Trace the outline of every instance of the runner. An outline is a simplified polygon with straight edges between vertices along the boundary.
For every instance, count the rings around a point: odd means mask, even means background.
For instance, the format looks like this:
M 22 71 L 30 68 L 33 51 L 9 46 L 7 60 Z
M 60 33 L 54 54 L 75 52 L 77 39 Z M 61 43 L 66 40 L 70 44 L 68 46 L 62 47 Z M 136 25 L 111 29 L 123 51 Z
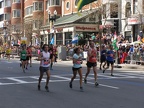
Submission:
M 50 70 L 53 70 L 53 62 L 54 56 L 53 51 L 53 47 L 54 46 L 50 45 L 49 50 L 51 63 L 50 66 Z
M 32 52 L 30 47 L 27 47 L 27 51 L 26 49 L 27 53 L 27 56 L 26 60 L 27 58 L 26 63 L 26 69 L 28 69 L 29 59 L 30 61 L 30 67 L 32 67 L 32 59 L 31 61 L 32 57 Z
M 22 65 L 22 69 L 25 74 L 25 68 L 27 55 L 26 46 L 24 45 L 22 45 L 22 49 L 20 53 L 20 58 Z
M 8 61 L 10 61 L 11 49 L 9 46 L 6 50 L 6 54 Z
M 47 91 L 48 92 L 49 92 L 48 85 L 50 77 L 50 72 L 49 68 L 50 64 L 50 53 L 48 51 L 49 49 L 47 44 L 44 44 L 42 49 L 44 50 L 40 53 L 40 54 L 38 58 L 39 61 L 40 59 L 40 65 L 39 69 L 40 71 L 40 75 L 38 83 L 38 90 L 40 90 L 40 84 L 43 77 L 44 72 L 46 72 L 47 78 L 45 88 Z
M 104 45 L 103 47 L 102 45 L 101 57 L 100 70 L 102 70 L 101 65 L 102 67 L 102 65 L 104 62 L 103 69 L 106 64 L 106 52 L 107 52 Z
M 108 67 L 104 68 L 103 73 L 105 73 L 105 70 L 108 69 L 110 64 L 111 64 L 111 76 L 115 76 L 113 74 L 114 60 L 114 55 L 113 46 L 111 45 L 110 44 L 109 49 L 111 50 L 107 51 L 107 66 Z
M 28 62 L 30 59 L 30 67 L 32 67 L 32 50 L 30 45 L 27 50 L 29 59 Z
M 88 52 L 87 65 L 87 72 L 84 79 L 84 82 L 86 85 L 87 81 L 87 77 L 90 72 L 91 68 L 92 66 L 93 68 L 94 75 L 95 81 L 95 86 L 96 86 L 100 85 L 97 83 L 97 78 L 96 65 L 97 67 L 96 53 L 97 51 L 95 47 L 94 42 L 91 41 L 90 44 L 90 48 L 89 46 Z
M 72 69 L 73 71 L 73 75 L 69 84 L 70 88 L 72 88 L 72 83 L 75 78 L 76 78 L 77 72 L 79 73 L 80 79 L 80 90 L 83 90 L 82 83 L 82 65 L 81 67 L 82 61 L 82 55 L 80 54 L 81 52 L 80 48 L 76 48 L 74 51 L 73 60 L 73 65 Z
M 53 50 L 54 62 L 57 62 L 57 47 L 55 46 L 53 46 Z

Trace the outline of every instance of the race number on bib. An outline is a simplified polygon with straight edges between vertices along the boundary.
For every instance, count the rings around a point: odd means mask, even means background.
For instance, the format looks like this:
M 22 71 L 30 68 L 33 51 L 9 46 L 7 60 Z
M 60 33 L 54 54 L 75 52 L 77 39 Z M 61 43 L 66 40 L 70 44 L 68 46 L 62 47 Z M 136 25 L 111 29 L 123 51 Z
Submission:
M 44 61 L 44 65 L 48 65 L 49 63 L 48 59 L 47 61 Z

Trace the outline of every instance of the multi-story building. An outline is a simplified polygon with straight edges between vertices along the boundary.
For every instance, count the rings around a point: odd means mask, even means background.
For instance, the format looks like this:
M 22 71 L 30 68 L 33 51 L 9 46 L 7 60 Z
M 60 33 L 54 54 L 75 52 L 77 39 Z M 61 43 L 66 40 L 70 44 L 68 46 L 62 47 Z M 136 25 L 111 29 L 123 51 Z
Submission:
M 0 27 L 1 31 L 4 31 L 0 34 L 2 34 L 1 36 L 9 41 L 13 41 L 13 42 L 15 41 L 16 42 L 20 36 L 21 35 L 22 35 L 21 23 L 23 20 L 23 0 L 0 0 Z
M 82 15 L 78 15 L 77 10 L 77 4 L 79 0 L 55 0 L 55 3 L 59 1 L 60 3 L 61 10 L 58 11 L 61 11 L 59 16 L 61 16 L 60 18 L 56 19 L 56 20 L 53 27 L 50 26 L 50 22 L 49 24 L 44 26 L 43 29 L 47 31 L 48 31 L 48 37 L 47 41 L 49 44 L 51 39 L 54 35 L 55 43 L 55 44 L 60 45 L 64 44 L 64 45 L 71 42 L 72 38 L 77 35 L 81 35 L 86 39 L 90 38 L 90 35 L 94 33 L 94 34 L 98 33 L 99 30 L 97 22 L 98 24 L 99 20 L 98 15 L 96 15 L 96 8 L 101 5 L 101 0 L 94 2 L 83 7 L 82 11 L 80 14 Z M 55 7 L 55 5 L 51 3 L 51 0 L 47 2 L 49 4 L 47 9 L 51 11 L 51 8 Z M 54 33 L 51 32 L 53 28 L 54 26 Z M 40 35 L 46 35 L 42 32 L 41 32 L 42 34 Z M 53 13 L 52 11 L 51 13 Z
M 137 36 L 141 33 L 139 32 L 143 32 L 144 34 L 144 24 L 143 26 L 144 22 L 144 0 L 130 0 L 131 4 L 129 4 L 129 5 L 131 9 L 131 13 L 130 17 L 128 17 L 127 23 L 131 28 L 131 36 L 133 37 L 132 40 L 132 41 L 136 41 L 137 40 Z
M 0 0 L 0 29 L 2 30 L 6 25 L 10 33 L 6 35 L 5 33 L 1 32 L 2 38 L 11 36 L 11 40 L 17 41 L 21 37 L 26 36 L 28 40 L 28 44 L 31 42 L 34 46 L 38 41 L 46 43 L 50 43 L 52 36 L 55 40 L 55 44 L 66 44 L 70 42 L 74 36 L 79 35 L 83 36 L 86 40 L 90 38 L 91 34 L 97 34 L 102 26 L 102 29 L 107 28 L 105 32 L 113 32 L 114 30 L 118 33 L 123 34 L 125 38 L 131 41 L 131 37 L 133 36 L 132 41 L 136 39 L 139 31 L 143 30 L 143 15 L 144 11 L 143 4 L 144 0 L 98 0 L 83 7 L 80 13 L 82 15 L 78 15 L 77 10 L 77 4 L 79 0 Z M 6 22 L 8 22 L 8 27 Z M 57 14 L 55 18 L 55 14 Z

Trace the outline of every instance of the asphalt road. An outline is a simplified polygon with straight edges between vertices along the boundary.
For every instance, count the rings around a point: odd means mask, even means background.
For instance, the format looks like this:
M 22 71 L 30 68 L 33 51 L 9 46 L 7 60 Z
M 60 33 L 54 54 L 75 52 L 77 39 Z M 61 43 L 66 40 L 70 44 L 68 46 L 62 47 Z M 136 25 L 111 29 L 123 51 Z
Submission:
M 73 83 L 73 87 L 71 90 L 69 87 L 69 82 L 72 75 L 71 66 L 71 62 L 60 62 L 54 65 L 54 70 L 51 71 L 51 79 L 49 85 L 50 92 L 48 92 L 44 89 L 46 76 L 44 78 L 41 87 L 42 90 L 40 91 L 37 90 L 37 85 L 39 74 L 38 68 L 39 64 L 35 60 L 33 66 L 27 70 L 24 74 L 19 66 L 19 60 L 12 60 L 9 62 L 5 60 L 1 60 L 0 63 L 0 108 L 144 108 L 144 72 L 136 70 L 120 69 L 115 69 L 114 77 L 110 77 L 110 70 L 106 71 L 104 74 L 98 70 L 98 81 L 100 85 L 97 87 L 94 86 L 94 82 L 93 73 L 91 72 L 88 78 L 88 84 L 83 84 L 84 92 L 80 92 L 79 85 L 79 78 L 78 74 L 76 79 Z M 86 71 L 86 67 L 83 67 L 83 76 Z

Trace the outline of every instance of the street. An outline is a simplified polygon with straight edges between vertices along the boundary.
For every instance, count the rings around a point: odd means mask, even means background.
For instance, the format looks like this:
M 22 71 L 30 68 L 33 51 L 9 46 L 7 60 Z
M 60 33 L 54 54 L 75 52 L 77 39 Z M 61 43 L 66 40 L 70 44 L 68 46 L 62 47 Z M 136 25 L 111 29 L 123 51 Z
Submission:
M 71 90 L 69 87 L 69 82 L 72 75 L 72 62 L 59 62 L 55 64 L 51 73 L 51 77 L 49 87 L 50 92 L 46 92 L 45 88 L 45 82 L 46 76 L 44 76 L 41 86 L 41 91 L 37 91 L 37 86 L 39 75 L 39 69 L 38 71 L 39 63 L 38 61 L 34 61 L 32 67 L 29 67 L 25 74 L 19 66 L 20 61 L 18 59 L 14 59 L 9 62 L 3 58 L 0 62 L 0 108 L 57 108 L 143 108 L 144 104 L 144 72 L 139 70 L 133 70 L 121 68 L 115 68 L 114 73 L 114 77 L 110 77 L 110 70 L 106 71 L 104 74 L 98 69 L 98 80 L 99 86 L 97 87 L 94 86 L 94 79 L 92 71 L 88 77 L 88 83 L 86 84 L 83 83 L 84 92 L 80 92 L 79 85 L 79 78 L 78 74 L 77 77 L 73 83 L 73 87 Z M 84 64 L 83 69 L 83 76 L 86 72 L 86 67 Z

